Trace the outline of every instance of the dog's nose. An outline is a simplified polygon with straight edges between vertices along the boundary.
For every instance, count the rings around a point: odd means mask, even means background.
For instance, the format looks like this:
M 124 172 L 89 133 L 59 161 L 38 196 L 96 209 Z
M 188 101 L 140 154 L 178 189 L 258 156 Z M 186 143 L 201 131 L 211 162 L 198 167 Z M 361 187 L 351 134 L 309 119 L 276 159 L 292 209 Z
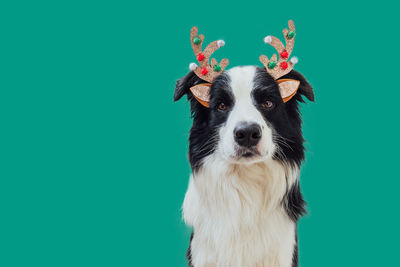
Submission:
M 262 135 L 261 127 L 257 124 L 253 123 L 249 124 L 250 123 L 241 123 L 241 124 L 237 126 L 234 130 L 234 138 L 238 145 L 245 147 L 251 147 L 257 145 Z

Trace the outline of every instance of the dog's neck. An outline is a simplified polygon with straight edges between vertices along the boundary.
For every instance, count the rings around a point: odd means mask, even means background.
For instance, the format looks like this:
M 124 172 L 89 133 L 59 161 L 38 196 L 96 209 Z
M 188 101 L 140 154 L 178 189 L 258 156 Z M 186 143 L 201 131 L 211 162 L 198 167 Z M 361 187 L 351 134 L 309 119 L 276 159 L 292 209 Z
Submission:
M 236 200 L 240 202 L 239 208 L 248 205 L 265 211 L 280 206 L 280 203 L 287 189 L 293 182 L 293 174 L 298 171 L 272 159 L 248 165 L 244 164 L 233 164 L 213 156 L 206 159 L 203 165 L 198 171 L 193 174 L 193 180 L 197 189 L 204 201 L 209 202 L 213 207 L 217 203 L 224 203 L 230 206 L 234 205 L 232 201 Z
M 186 223 L 194 227 L 194 241 L 192 245 L 193 258 L 204 259 L 202 253 L 210 249 L 216 251 L 214 262 L 231 262 L 235 267 L 238 261 L 245 265 L 237 266 L 251 266 L 252 261 L 265 263 L 271 261 L 271 246 L 282 245 L 279 240 L 288 240 L 289 243 L 293 241 L 294 224 L 287 216 L 284 210 L 284 197 L 288 189 L 297 179 L 298 169 L 272 159 L 249 165 L 228 163 L 224 160 L 211 156 L 203 162 L 202 167 L 192 175 L 183 206 L 183 212 Z M 243 255 L 248 250 L 254 250 L 255 258 L 250 259 Z M 289 244 L 287 253 L 291 254 L 293 245 Z M 236 253 L 238 255 L 232 257 L 232 253 Z M 281 251 L 274 254 L 281 255 Z M 284 227 L 281 232 L 279 227 Z M 291 236 L 285 239 L 287 235 Z

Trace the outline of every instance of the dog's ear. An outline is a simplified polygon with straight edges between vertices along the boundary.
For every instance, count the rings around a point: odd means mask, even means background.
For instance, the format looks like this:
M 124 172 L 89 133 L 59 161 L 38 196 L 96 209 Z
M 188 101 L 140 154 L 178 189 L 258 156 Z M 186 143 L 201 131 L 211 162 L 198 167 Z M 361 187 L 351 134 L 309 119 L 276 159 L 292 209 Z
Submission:
M 200 79 L 195 75 L 193 71 L 192 71 L 189 73 L 184 77 L 178 80 L 176 84 L 174 95 L 174 101 L 178 101 L 183 96 L 188 93 L 190 88 L 196 84 L 197 84 Z
M 284 76 L 279 80 L 277 81 L 285 81 L 283 82 L 278 82 L 279 86 L 283 85 L 287 87 L 286 90 L 282 90 L 287 94 L 289 95 L 285 96 L 286 97 L 290 97 L 290 98 L 286 100 L 289 101 L 296 93 L 303 95 L 309 100 L 313 102 L 315 101 L 314 96 L 313 88 L 311 86 L 304 77 L 303 75 L 298 72 L 294 70 L 291 71 L 291 72 Z M 286 102 L 284 96 L 284 95 L 281 96 L 283 97 L 285 102 Z M 282 91 L 280 87 L 281 93 L 282 95 Z M 300 82 L 298 83 L 296 85 L 296 82 Z M 289 82 L 289 81 L 293 81 L 294 82 Z
M 300 81 L 291 79 L 279 79 L 277 81 L 279 89 L 282 99 L 285 103 L 288 101 L 296 94 L 300 84 Z
M 197 77 L 197 76 L 194 72 L 190 72 L 189 74 L 177 81 L 174 96 L 174 101 L 178 100 L 184 95 L 189 93 L 188 98 L 189 100 L 192 99 L 192 95 L 202 106 L 209 108 L 209 96 L 211 84 L 205 82 L 201 79 Z

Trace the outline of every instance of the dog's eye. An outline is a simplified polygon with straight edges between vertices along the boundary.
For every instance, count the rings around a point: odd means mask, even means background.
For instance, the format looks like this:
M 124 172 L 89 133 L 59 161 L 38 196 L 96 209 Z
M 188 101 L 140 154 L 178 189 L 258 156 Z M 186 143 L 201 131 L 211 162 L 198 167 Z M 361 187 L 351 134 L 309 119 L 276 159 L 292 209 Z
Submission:
M 274 107 L 274 103 L 271 101 L 266 101 L 262 104 L 263 108 L 268 109 L 272 109 Z
M 222 102 L 218 104 L 218 110 L 225 111 L 227 109 L 227 105 L 224 103 Z

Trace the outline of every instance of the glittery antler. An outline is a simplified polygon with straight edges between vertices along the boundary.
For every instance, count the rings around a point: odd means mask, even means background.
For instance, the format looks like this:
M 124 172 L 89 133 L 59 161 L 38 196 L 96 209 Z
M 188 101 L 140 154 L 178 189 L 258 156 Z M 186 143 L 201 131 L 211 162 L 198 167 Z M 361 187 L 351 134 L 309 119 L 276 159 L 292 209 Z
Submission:
M 193 50 L 196 57 L 200 65 L 201 66 L 197 66 L 194 62 L 190 64 L 190 69 L 200 78 L 211 83 L 213 82 L 215 78 L 221 74 L 225 68 L 229 63 L 228 59 L 224 58 L 218 65 L 218 63 L 215 58 L 211 58 L 211 64 L 209 63 L 211 55 L 218 49 L 226 44 L 221 40 L 215 41 L 211 43 L 202 51 L 202 46 L 204 39 L 203 33 L 197 36 L 198 32 L 198 28 L 194 26 L 191 30 L 190 36 Z
M 289 30 L 284 28 L 283 33 L 286 44 L 286 48 L 279 39 L 273 36 L 268 36 L 264 38 L 264 42 L 274 47 L 277 51 L 279 55 L 279 59 L 277 62 L 277 55 L 273 54 L 270 61 L 266 55 L 261 55 L 259 59 L 264 65 L 268 73 L 275 79 L 277 79 L 290 72 L 298 61 L 297 57 L 293 57 L 288 63 L 288 59 L 293 49 L 296 34 L 295 29 L 294 22 L 291 20 L 288 21 Z

